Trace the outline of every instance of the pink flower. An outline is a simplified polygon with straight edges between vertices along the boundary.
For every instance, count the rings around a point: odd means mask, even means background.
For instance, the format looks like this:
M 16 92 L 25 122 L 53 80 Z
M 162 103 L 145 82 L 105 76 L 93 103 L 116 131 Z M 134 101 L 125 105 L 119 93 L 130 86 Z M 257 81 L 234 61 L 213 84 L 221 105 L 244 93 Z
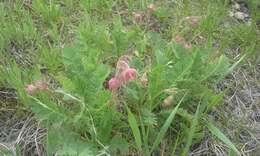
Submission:
M 37 87 L 32 84 L 30 84 L 26 86 L 25 91 L 30 95 L 32 95 L 36 92 L 37 88 Z
M 116 90 L 124 84 L 135 79 L 137 74 L 137 73 L 136 69 L 132 68 L 127 68 L 129 69 L 125 69 L 122 73 L 119 74 L 121 75 L 111 78 L 108 82 L 108 88 L 111 90 Z
M 129 62 L 130 56 L 126 55 L 122 55 L 117 62 L 116 68 L 116 72 L 114 76 L 107 82 L 107 87 L 108 85 L 109 90 L 114 91 L 118 89 L 123 85 L 127 84 L 128 82 L 133 80 L 136 79 L 137 75 L 137 73 L 136 69 L 132 68 L 129 67 Z
M 135 79 L 137 74 L 137 73 L 136 69 L 132 68 L 130 68 L 126 69 L 124 72 L 123 70 L 122 77 L 122 78 L 124 82 L 128 82 Z
M 119 81 L 118 79 L 114 77 L 110 79 L 108 83 L 108 86 L 110 90 L 117 90 L 121 85 L 120 79 Z
M 37 88 L 37 89 L 42 90 L 48 90 L 48 84 L 42 80 L 38 80 L 34 82 L 34 83 Z
M 26 85 L 25 90 L 29 95 L 33 95 L 34 94 L 38 91 L 45 91 L 49 89 L 48 86 L 48 84 L 42 80 L 37 80 L 32 83 L 33 84 Z

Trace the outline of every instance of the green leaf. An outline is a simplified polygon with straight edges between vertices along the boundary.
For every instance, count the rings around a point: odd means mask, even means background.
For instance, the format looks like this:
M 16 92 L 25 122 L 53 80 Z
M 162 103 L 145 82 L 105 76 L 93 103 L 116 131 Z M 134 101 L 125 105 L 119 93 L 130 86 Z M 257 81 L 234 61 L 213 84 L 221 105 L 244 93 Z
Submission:
M 119 155 L 124 155 L 122 154 L 128 153 L 129 150 L 128 147 L 129 149 L 128 145 L 129 147 L 127 140 L 122 137 L 123 136 L 117 135 L 113 137 L 110 144 L 110 149 L 111 153 L 109 154 L 114 155 L 118 155 L 118 151 L 120 152 Z
M 242 61 L 245 59 L 246 55 L 245 53 L 240 59 L 231 66 L 225 74 L 228 74 L 233 71 L 236 66 Z
M 80 139 L 80 136 L 71 131 L 69 127 L 62 125 L 62 128 L 60 127 L 61 125 L 56 125 L 56 127 L 49 128 L 48 131 L 45 142 L 46 144 L 48 155 L 53 155 L 53 153 L 58 153 L 56 154 L 60 155 L 83 156 L 92 156 L 96 155 L 96 149 L 92 146 L 91 146 L 90 142 L 84 141 Z
M 62 85 L 64 90 L 67 91 L 69 91 L 74 92 L 75 90 L 75 86 L 73 82 L 67 77 L 61 74 L 59 75 L 57 75 L 56 78 Z
M 110 68 L 108 66 L 101 64 L 97 66 L 95 71 L 92 76 L 93 78 L 94 81 L 95 79 L 93 86 L 94 84 L 96 88 L 99 89 L 103 88 L 103 83 L 108 76 L 110 72 Z
M 239 152 L 233 143 L 229 140 L 227 136 L 226 136 L 216 127 L 210 122 L 208 122 L 207 126 L 211 133 L 217 137 L 219 139 L 225 143 L 229 148 L 233 150 L 239 155 L 240 152 Z
M 212 61 L 212 63 L 208 63 L 208 66 L 206 71 L 205 69 L 206 74 L 203 75 L 202 81 L 206 80 L 212 76 L 216 75 L 220 76 L 218 75 L 225 75 L 228 71 L 228 66 L 229 66 L 227 57 L 226 57 L 223 55 L 221 55 L 216 61 Z
M 153 112 L 146 108 L 143 108 L 139 111 L 141 111 L 142 119 L 144 125 L 152 126 L 157 125 L 157 118 L 156 114 L 153 113 Z
M 49 101 L 47 96 L 43 94 L 42 93 L 40 99 L 38 99 L 34 97 L 30 96 L 31 99 L 33 99 L 33 101 L 28 102 L 28 105 L 34 113 L 35 113 L 39 120 L 44 121 L 53 122 L 51 123 L 61 122 L 67 120 L 67 112 L 66 108 L 62 107 L 59 107 L 55 102 Z
M 167 119 L 162 127 L 155 140 L 151 150 L 150 153 L 152 153 L 152 152 L 159 144 L 162 140 L 167 131 L 171 124 L 175 116 L 176 112 L 177 112 L 179 107 L 186 95 L 187 94 L 185 94 L 174 109 L 173 110 L 172 112 Z
M 111 133 L 113 126 L 113 122 L 114 114 L 113 110 L 109 109 L 108 109 L 102 114 L 103 118 L 102 117 L 100 121 L 99 120 L 100 124 L 100 125 L 97 126 L 99 130 L 98 137 L 99 139 L 100 137 L 100 141 L 101 139 L 103 143 L 107 143 L 109 141 Z
M 156 61 L 158 65 L 159 64 L 165 65 L 168 61 L 168 59 L 165 55 L 165 52 L 164 52 L 159 49 L 157 50 L 155 50 Z
M 182 156 L 186 156 L 189 149 L 192 143 L 192 142 L 196 128 L 196 127 L 198 123 L 199 117 L 200 103 L 197 107 L 197 109 L 194 117 L 192 121 L 191 127 L 190 127 L 187 140 L 186 145 L 183 151 Z
M 131 129 L 135 139 L 136 144 L 139 150 L 141 151 L 142 147 L 141 148 L 142 144 L 141 137 L 139 128 L 138 127 L 137 121 L 135 117 L 129 109 L 130 108 L 127 108 L 128 114 L 128 121 L 130 125 Z
M 211 109 L 220 103 L 220 102 L 223 98 L 225 94 L 223 93 L 225 92 L 223 92 L 219 93 L 220 94 L 210 96 L 210 97 L 207 107 L 207 111 L 213 110 Z

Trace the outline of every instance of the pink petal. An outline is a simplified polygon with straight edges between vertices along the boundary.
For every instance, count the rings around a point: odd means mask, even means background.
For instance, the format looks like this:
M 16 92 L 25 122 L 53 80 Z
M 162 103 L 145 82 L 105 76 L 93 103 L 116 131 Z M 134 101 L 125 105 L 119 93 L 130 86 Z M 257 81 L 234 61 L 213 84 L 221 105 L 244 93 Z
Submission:
M 37 88 L 37 89 L 42 90 L 48 90 L 48 84 L 42 80 L 38 80 L 34 82 L 34 83 Z
M 137 73 L 136 69 L 132 68 L 128 68 L 130 69 L 127 69 L 122 73 L 123 81 L 126 82 L 133 80 L 136 78 Z
M 31 84 L 30 84 L 26 86 L 25 90 L 29 95 L 33 95 L 36 91 L 37 88 L 35 88 L 37 87 Z
M 108 86 L 110 90 L 116 90 L 121 86 L 121 82 L 116 78 L 114 77 L 110 79 L 108 83 Z

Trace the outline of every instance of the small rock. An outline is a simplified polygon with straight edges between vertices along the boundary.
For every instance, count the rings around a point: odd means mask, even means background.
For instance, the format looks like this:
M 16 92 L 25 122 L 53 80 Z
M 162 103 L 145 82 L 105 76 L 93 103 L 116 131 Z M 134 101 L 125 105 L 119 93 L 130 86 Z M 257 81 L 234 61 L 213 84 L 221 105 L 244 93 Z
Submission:
M 242 12 L 235 12 L 234 15 L 234 17 L 240 20 L 244 20 L 247 16 L 248 18 L 248 15 Z
M 231 11 L 229 11 L 229 16 L 232 17 L 234 16 L 234 13 Z
M 236 9 L 239 10 L 240 9 L 240 5 L 237 3 L 236 2 L 233 6 L 235 10 Z

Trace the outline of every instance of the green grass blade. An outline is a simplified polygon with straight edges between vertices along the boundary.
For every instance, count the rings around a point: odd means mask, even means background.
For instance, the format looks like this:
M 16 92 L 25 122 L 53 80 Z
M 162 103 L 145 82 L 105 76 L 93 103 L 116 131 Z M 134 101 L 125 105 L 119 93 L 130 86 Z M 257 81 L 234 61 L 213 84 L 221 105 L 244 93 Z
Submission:
M 139 128 L 138 127 L 137 121 L 135 117 L 129 109 L 127 107 L 128 115 L 128 121 L 130 126 L 135 139 L 136 144 L 139 150 L 141 151 L 142 145 L 141 137 Z
M 41 101 L 36 98 L 32 96 L 29 96 L 33 99 L 40 105 L 44 108 L 49 110 L 49 111 L 57 113 L 56 111 L 45 104 L 41 102 Z
M 152 152 L 160 143 L 167 131 L 175 116 L 176 112 L 177 112 L 179 107 L 183 100 L 186 95 L 187 94 L 185 94 L 174 109 L 173 110 L 165 122 L 156 138 L 151 150 L 150 153 L 152 153 Z
M 219 139 L 225 143 L 229 148 L 233 150 L 238 154 L 240 153 L 235 146 L 228 138 L 228 137 L 224 135 L 221 131 L 210 122 L 207 124 L 207 126 L 210 132 L 214 135 Z
M 237 65 L 242 61 L 244 60 L 247 55 L 245 53 L 241 58 L 230 67 L 226 73 L 226 75 L 232 72 Z
M 172 150 L 171 156 L 174 156 L 175 154 L 175 152 L 179 143 L 180 133 L 181 132 L 179 132 L 176 139 L 175 138 L 175 142 Z
M 191 127 L 189 131 L 187 142 L 182 154 L 182 156 L 186 156 L 192 143 L 192 141 L 196 128 L 197 124 L 198 124 L 200 108 L 200 103 L 197 107 L 195 115 L 192 121 Z

